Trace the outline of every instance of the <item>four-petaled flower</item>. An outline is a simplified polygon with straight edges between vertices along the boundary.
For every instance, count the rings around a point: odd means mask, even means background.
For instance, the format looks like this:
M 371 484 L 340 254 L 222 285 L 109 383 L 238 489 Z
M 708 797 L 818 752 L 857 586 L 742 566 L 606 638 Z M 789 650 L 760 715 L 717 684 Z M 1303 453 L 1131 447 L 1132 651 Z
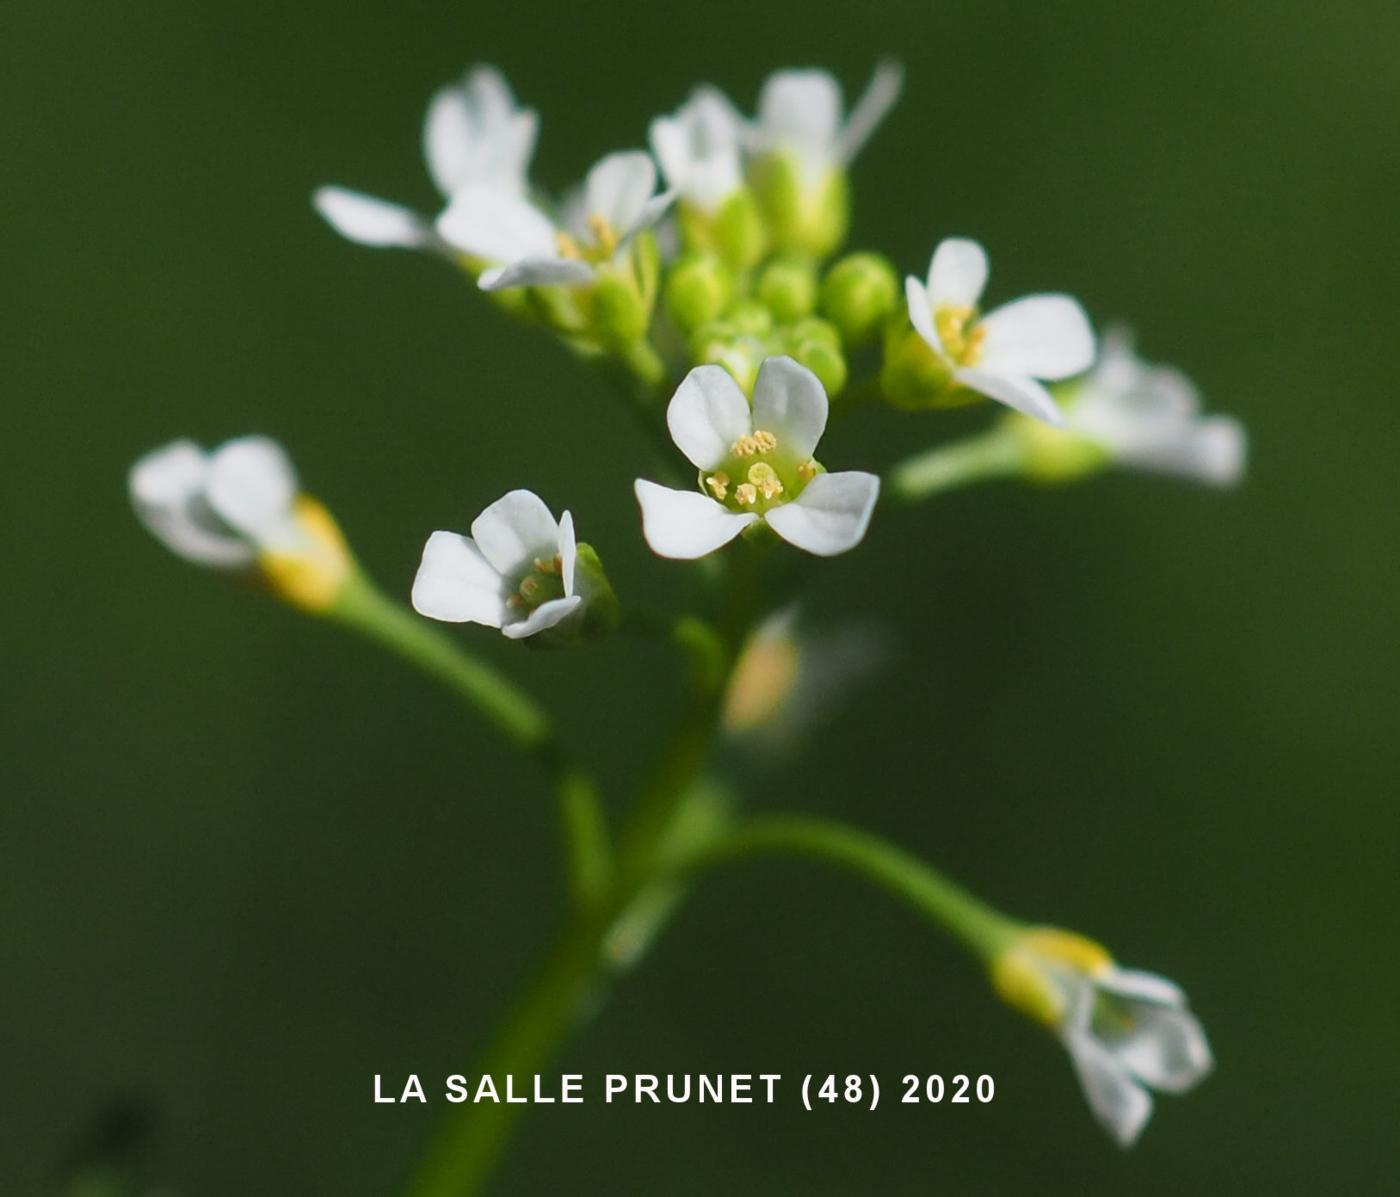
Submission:
M 657 222 L 675 197 L 670 192 L 656 194 L 657 172 L 651 157 L 640 150 L 609 154 L 592 167 L 581 190 L 566 203 L 562 227 L 521 195 L 508 193 L 496 188 L 470 185 L 459 190 L 437 222 L 438 235 L 455 249 L 489 264 L 478 280 L 480 288 L 490 291 L 522 286 L 587 284 L 594 279 L 598 267 L 611 261 L 633 238 Z
M 529 164 L 536 141 L 538 122 L 535 111 L 519 108 L 505 78 L 492 66 L 475 66 L 460 85 L 443 87 L 430 103 L 423 131 L 424 153 L 432 179 L 446 201 L 466 187 L 482 188 L 505 195 L 519 196 L 526 190 Z M 360 244 L 378 247 L 422 248 L 450 252 L 425 217 L 405 207 L 339 187 L 327 186 L 316 190 L 313 202 L 324 218 L 345 237 Z
M 1067 431 L 1092 442 L 1118 462 L 1133 467 L 1185 476 L 1211 485 L 1228 486 L 1237 482 L 1244 471 L 1247 437 L 1239 420 L 1223 415 L 1202 416 L 1199 391 L 1185 375 L 1170 367 L 1147 363 L 1135 354 L 1131 336 L 1123 329 L 1110 329 L 1104 336 L 1099 362 L 1066 402 Z
M 1096 1118 L 1122 1147 L 1133 1145 L 1152 1113 L 1151 1090 L 1183 1094 L 1201 1081 L 1213 1067 L 1212 1053 L 1199 1021 L 1189 1009 L 1183 991 L 1173 983 L 1152 973 L 1121 968 L 1101 946 L 1081 936 L 1053 928 L 1035 928 L 1023 932 L 993 964 L 993 980 L 1004 999 L 1053 1028 L 1068 1051 L 1087 1100 Z
M 1054 425 L 1064 419 L 1041 380 L 1056 381 L 1084 372 L 1094 361 L 1095 343 L 1089 320 L 1076 300 L 1061 294 L 1035 294 L 1003 305 L 983 316 L 977 306 L 988 278 L 988 260 L 982 247 L 972 239 L 944 239 L 932 256 L 926 284 L 911 276 L 905 280 L 909 319 L 920 336 L 950 371 L 952 382 Z
M 879 492 L 879 478 L 860 471 L 829 473 L 812 457 L 827 423 L 829 404 L 821 384 L 813 373 L 789 357 L 770 357 L 760 366 L 751 405 L 731 375 L 721 367 L 707 364 L 691 370 L 668 405 L 667 422 L 674 443 L 699 471 L 699 493 L 672 489 L 639 479 L 634 486 L 642 510 L 644 535 L 651 548 L 662 557 L 696 559 L 725 545 L 747 527 L 762 521 L 790 545 L 827 557 L 852 549 L 863 538 Z
M 471 537 L 448 531 L 434 531 L 428 539 L 412 589 L 412 604 L 421 615 L 448 622 L 470 622 L 500 629 L 510 639 L 522 639 L 544 631 L 582 614 L 587 598 L 578 584 L 578 550 L 571 513 L 565 511 L 557 523 L 544 501 L 528 490 L 515 489 L 487 507 L 471 524 Z

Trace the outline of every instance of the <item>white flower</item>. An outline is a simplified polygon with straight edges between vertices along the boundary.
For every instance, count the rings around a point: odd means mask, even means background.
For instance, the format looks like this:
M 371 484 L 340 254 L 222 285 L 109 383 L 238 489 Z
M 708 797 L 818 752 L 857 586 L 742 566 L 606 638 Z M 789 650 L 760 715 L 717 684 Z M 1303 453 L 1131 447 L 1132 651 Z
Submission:
M 977 306 L 988 278 L 987 255 L 976 241 L 949 238 L 936 247 L 925 284 L 912 277 L 905 279 L 909 319 L 923 340 L 949 368 L 953 382 L 1056 426 L 1064 420 L 1046 388 L 1038 380 L 1056 381 L 1087 370 L 1094 360 L 1095 342 L 1089 320 L 1076 300 L 1060 294 L 1036 294 L 1008 303 L 982 316 Z
M 723 95 L 710 86 L 695 89 L 688 101 L 671 116 L 655 118 L 650 126 L 650 144 L 669 186 L 683 200 L 704 213 L 712 214 L 743 185 L 741 151 L 742 119 Z
M 479 286 L 487 291 L 534 285 L 574 285 L 592 282 L 598 265 L 608 262 L 638 234 L 657 222 L 675 197 L 670 192 L 656 194 L 656 167 L 648 154 L 638 151 L 609 154 L 592 167 L 579 194 L 566 205 L 567 213 L 563 229 L 524 197 L 473 184 L 458 191 L 437 222 L 437 231 L 446 244 L 492 265 L 479 278 Z
M 828 399 L 816 375 L 789 357 L 770 357 L 761 365 L 754 388 L 752 407 L 731 375 L 719 365 L 702 365 L 691 370 L 668 405 L 667 422 L 674 443 L 700 472 L 699 493 L 672 489 L 638 479 L 634 489 L 642 510 L 645 539 L 655 553 L 668 558 L 694 559 L 720 548 L 760 519 L 784 540 L 811 553 L 827 557 L 850 550 L 863 539 L 879 492 L 879 478 L 859 471 L 828 473 L 812 457 L 828 420 Z
M 1134 1144 L 1153 1111 L 1152 1090 L 1177 1094 L 1190 1090 L 1213 1069 L 1213 1057 L 1203 1030 L 1177 985 L 1152 973 L 1120 968 L 1100 945 L 1075 934 L 1052 928 L 1031 928 L 1020 934 L 992 964 L 993 980 L 1004 999 L 1052 1027 L 1067 1049 L 1093 1114 L 1122 1147 Z
M 1082 382 L 1067 405 L 1067 431 L 1094 442 L 1117 461 L 1135 467 L 1186 476 L 1212 485 L 1234 485 L 1244 472 L 1247 436 L 1240 422 L 1228 416 L 1201 416 L 1200 394 L 1190 380 L 1173 368 L 1149 364 L 1135 354 L 1131 337 L 1124 329 L 1110 329 L 1105 335 L 1099 364 Z
M 526 189 L 529 163 L 536 141 L 538 122 L 535 112 L 519 108 L 505 78 L 492 66 L 475 66 L 460 85 L 443 87 L 431 101 L 423 131 L 423 147 L 430 175 L 446 200 L 465 187 L 480 187 L 508 195 L 521 195 Z M 446 251 L 428 219 L 408 208 L 346 189 L 328 186 L 316 190 L 313 203 L 321 214 L 340 234 L 357 243 L 378 247 L 422 248 Z
M 571 513 L 566 511 L 557 523 L 545 503 L 534 493 L 519 488 L 488 506 L 472 523 L 470 537 L 447 531 L 435 531 L 427 541 L 412 589 L 412 605 L 422 616 L 449 622 L 471 622 L 501 629 L 506 637 L 518 640 L 546 630 L 581 612 L 587 597 L 576 588 L 578 553 Z
M 249 436 L 229 441 L 212 454 L 190 441 L 181 439 L 141 457 L 129 473 L 129 489 L 135 510 L 148 529 L 174 552 L 198 564 L 227 569 L 251 568 L 263 551 L 294 553 L 304 546 L 306 537 L 296 514 L 297 480 L 292 466 L 281 446 L 266 437 Z
M 843 120 L 841 87 L 829 72 L 813 69 L 787 70 L 771 73 L 761 89 L 757 119 L 750 124 L 746 138 L 750 151 L 757 155 L 782 151 L 794 155 L 804 184 L 814 185 L 833 169 L 844 169 L 856 156 L 898 98 L 902 85 L 902 70 L 896 62 L 880 62 L 868 86 L 848 118 Z

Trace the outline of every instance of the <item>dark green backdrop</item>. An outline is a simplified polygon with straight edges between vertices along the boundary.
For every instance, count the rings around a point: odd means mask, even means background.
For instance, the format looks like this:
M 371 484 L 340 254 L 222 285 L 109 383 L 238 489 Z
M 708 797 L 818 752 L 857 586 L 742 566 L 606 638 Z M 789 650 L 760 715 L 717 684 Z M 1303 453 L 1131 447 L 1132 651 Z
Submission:
M 924 852 L 1010 911 L 1083 929 L 1187 986 L 1218 1050 L 1219 1073 L 1188 1100 L 1165 1100 L 1137 1151 L 1118 1153 L 1093 1126 L 1058 1047 L 991 1000 L 970 962 L 907 913 L 853 882 L 799 864 L 736 871 L 708 885 L 565 1063 L 571 1071 L 977 1071 L 998 1078 L 993 1107 L 881 1110 L 556 1108 L 528 1121 L 501 1192 L 1230 1193 L 1389 1192 L 1396 1164 L 1396 560 L 1395 213 L 1400 184 L 1400 23 L 1394 3 L 938 3 L 276 4 L 8 0 L 0 33 L 0 243 L 3 800 L 0 806 L 0 1188 L 44 1193 L 88 1127 L 115 1107 L 145 1112 L 156 1172 L 185 1195 L 391 1194 L 425 1136 L 431 1112 L 373 1107 L 371 1073 L 462 1070 L 552 926 L 559 900 L 549 802 L 449 698 L 362 646 L 183 565 L 152 543 L 127 511 L 123 474 L 134 455 L 167 438 L 267 431 L 284 439 L 374 572 L 402 593 L 428 529 L 458 526 L 511 484 L 573 508 L 625 591 L 664 599 L 678 573 L 644 552 L 622 462 L 646 455 L 593 378 L 486 310 L 460 278 L 434 261 L 347 246 L 308 207 L 312 186 L 332 180 L 429 206 L 417 132 L 429 92 L 474 59 L 497 61 L 544 118 L 538 174 L 560 184 L 607 150 L 640 143 L 647 119 L 711 79 L 748 107 L 768 68 L 819 62 L 859 87 L 878 55 L 896 51 L 909 70 L 906 98 L 858 164 L 856 237 L 920 271 L 940 235 L 973 234 L 991 247 L 997 297 L 1063 286 L 1101 317 L 1131 317 L 1149 354 L 1175 359 L 1252 429 L 1252 478 L 1230 496 L 1127 476 L 1064 492 L 986 488 L 878 524 L 865 549 L 820 570 L 823 608 L 858 606 L 891 622 L 904 648 L 895 670 L 804 760 L 769 782 L 765 800 L 844 814 Z M 666 654 L 609 649 L 541 658 L 478 634 L 472 642 L 548 692 L 582 744 L 596 739 L 609 783 L 632 781 L 676 699 Z M 910 423 L 865 420 L 842 459 L 878 464 L 906 445 Z

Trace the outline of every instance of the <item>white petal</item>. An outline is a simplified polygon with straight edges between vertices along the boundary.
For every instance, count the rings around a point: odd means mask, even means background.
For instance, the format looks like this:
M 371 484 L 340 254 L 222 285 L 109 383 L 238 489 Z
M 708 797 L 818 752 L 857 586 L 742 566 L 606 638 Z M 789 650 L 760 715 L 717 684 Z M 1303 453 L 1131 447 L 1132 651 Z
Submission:
M 333 186 L 323 186 L 313 193 L 313 203 L 317 210 L 341 235 L 354 242 L 373 247 L 423 248 L 436 245 L 437 240 L 428 224 L 421 216 L 407 208 L 357 192 Z
M 558 258 L 555 226 L 546 216 L 525 199 L 482 185 L 471 185 L 459 191 L 437 221 L 437 230 L 444 239 L 458 249 L 492 263 L 507 264 L 530 258 Z
M 849 165 L 897 101 L 903 85 L 903 70 L 900 64 L 892 60 L 885 60 L 877 64 L 875 72 L 837 139 L 836 156 L 842 164 Z
M 932 310 L 932 301 L 925 285 L 911 275 L 905 279 L 905 291 L 908 314 L 911 323 L 920 336 L 940 357 L 944 351 L 934 322 Z
M 772 432 L 777 439 L 780 453 L 804 462 L 812 456 L 826 427 L 829 411 L 829 401 L 821 382 L 813 372 L 788 356 L 768 357 L 760 367 L 753 393 L 752 427 Z
M 974 240 L 962 238 L 949 238 L 939 243 L 931 260 L 928 275 L 928 294 L 933 308 L 949 305 L 964 307 L 977 305 L 985 288 L 989 271 L 988 259 L 981 245 Z
M 190 440 L 179 440 L 143 456 L 131 469 L 128 482 L 129 491 L 136 513 L 149 530 L 172 551 L 198 564 L 223 568 L 234 568 L 252 564 L 255 551 L 243 540 L 219 526 L 204 509 L 203 494 L 208 472 L 208 456 Z
M 1029 296 L 1002 306 L 987 314 L 978 325 L 986 332 L 979 366 L 999 373 L 1022 374 L 1051 381 L 1066 378 L 1086 370 L 1094 363 L 1095 339 L 1091 325 L 1081 306 L 1070 296 L 1045 294 Z
M 761 91 L 758 114 L 761 136 L 767 148 L 789 147 L 796 150 L 812 170 L 830 162 L 836 152 L 841 110 L 841 95 L 839 86 L 833 77 L 825 71 L 808 69 L 776 72 L 768 77 Z
M 749 403 L 736 381 L 722 366 L 708 364 L 693 368 L 679 386 L 667 408 L 667 425 L 674 442 L 691 463 L 701 470 L 710 469 L 727 457 L 734 442 L 752 431 Z
M 656 118 L 650 128 L 650 143 L 669 186 L 703 211 L 712 212 L 742 185 L 740 150 L 741 119 L 726 98 L 712 87 L 697 88 L 688 102 L 671 117 Z
M 290 461 L 280 445 L 266 436 L 248 436 L 226 442 L 210 459 L 206 496 L 210 506 L 221 519 L 262 547 L 288 549 L 300 545 L 301 537 L 292 514 L 292 505 L 298 492 L 298 482 Z
M 1183 1093 L 1194 1087 L 1209 1073 L 1213 1065 L 1213 1058 L 1203 1030 L 1197 1018 L 1188 1010 L 1138 1002 L 1131 1009 L 1132 1028 L 1104 1039 L 1105 1045 L 1130 1072 L 1147 1085 L 1166 1092 Z
M 705 555 L 728 543 L 760 517 L 752 513 L 731 513 L 716 501 L 696 492 L 680 491 L 637 479 L 634 490 L 642 511 L 644 536 L 650 548 L 660 556 L 676 559 L 694 559 Z
M 678 193 L 674 190 L 667 190 L 654 196 L 645 203 L 633 224 L 622 238 L 620 244 L 625 246 L 640 233 L 649 229 L 661 220 L 676 200 Z
M 1104 976 L 1094 978 L 1094 984 L 1104 991 L 1118 997 L 1160 1005 L 1178 1007 L 1185 1006 L 1185 996 L 1182 990 L 1173 982 L 1156 974 L 1144 971 L 1114 967 Z
M 583 600 L 582 596 L 575 595 L 548 601 L 539 605 L 524 619 L 503 624 L 502 629 L 505 636 L 511 639 L 523 639 L 555 626 L 574 613 L 582 606 Z
M 414 609 L 426 617 L 449 622 L 471 622 L 499 628 L 509 612 L 505 601 L 507 586 L 501 576 L 492 568 L 469 538 L 447 531 L 435 531 L 425 544 L 420 565 L 412 587 L 411 599 Z
M 793 546 L 820 556 L 834 556 L 854 548 L 864 537 L 879 494 L 880 480 L 875 475 L 859 471 L 818 474 L 794 501 L 770 510 L 765 517 L 772 530 Z
M 1247 453 L 1247 437 L 1244 427 L 1236 420 L 1226 415 L 1192 421 L 1172 439 L 1149 443 L 1144 441 L 1120 453 L 1122 462 L 1143 468 L 1181 476 L 1212 485 L 1225 487 L 1237 484 L 1244 473 Z
M 537 133 L 536 113 L 518 109 L 506 80 L 495 68 L 483 66 L 471 71 L 463 86 L 442 88 L 431 103 L 424 129 L 424 148 L 430 171 L 440 191 L 449 198 L 468 183 L 485 183 L 510 192 L 522 192 Z
M 631 232 L 641 217 L 656 189 L 656 168 L 649 154 L 639 151 L 631 151 L 610 154 L 598 162 L 589 172 L 586 182 L 585 218 L 602 217 L 619 237 Z
M 528 258 L 483 271 L 478 280 L 479 289 L 489 292 L 527 286 L 566 286 L 581 285 L 592 281 L 596 271 L 588 263 L 575 259 L 549 258 Z
M 559 527 L 543 500 L 529 490 L 519 489 L 510 492 L 487 507 L 473 522 L 471 528 L 472 537 L 490 566 L 508 579 L 531 568 L 535 559 L 552 560 L 559 548 Z
M 1064 425 L 1064 417 L 1046 388 L 1029 377 L 998 373 L 979 367 L 958 369 L 954 373 L 954 379 L 958 383 L 1027 415 L 1055 426 Z
M 1084 1032 L 1071 1032 L 1063 1037 L 1086 1098 L 1095 1117 L 1121 1147 L 1129 1147 L 1136 1141 L 1152 1113 L 1152 1099 L 1110 1052 Z
M 561 574 L 565 595 L 572 596 L 575 592 L 575 573 L 577 561 L 577 544 L 572 514 L 566 510 L 561 516 L 558 529 L 558 549 L 561 562 Z

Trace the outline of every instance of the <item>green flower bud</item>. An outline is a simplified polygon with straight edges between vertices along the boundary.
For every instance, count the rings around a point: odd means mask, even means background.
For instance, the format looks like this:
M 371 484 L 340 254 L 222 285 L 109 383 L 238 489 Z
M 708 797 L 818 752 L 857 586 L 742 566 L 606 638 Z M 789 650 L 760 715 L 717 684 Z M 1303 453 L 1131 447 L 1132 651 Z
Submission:
M 788 338 L 794 343 L 809 340 L 818 340 L 838 351 L 844 349 L 841 336 L 836 326 L 827 320 L 815 317 L 810 317 L 793 323 L 786 331 Z
M 684 201 L 677 204 L 676 213 L 683 244 L 686 250 L 717 254 L 734 272 L 742 272 L 760 261 L 767 249 L 767 238 L 762 217 L 753 194 L 746 188 L 741 188 L 728 197 L 714 212 L 705 212 Z
M 789 153 L 775 152 L 763 156 L 754 163 L 751 172 L 751 186 L 766 223 L 773 249 L 802 253 L 819 260 L 827 257 L 837 249 L 845 238 L 849 219 L 849 187 L 844 171 L 834 168 L 815 181 L 804 180 L 797 159 Z
M 856 346 L 872 340 L 900 303 L 900 283 L 894 267 L 885 257 L 873 253 L 856 253 L 844 257 L 831 268 L 822 284 L 820 298 L 822 312 L 837 325 L 847 345 Z
M 1112 463 L 1112 455 L 1109 450 L 1094 441 L 1065 429 L 1053 427 L 1041 421 L 1013 412 L 1004 418 L 1005 426 L 1017 439 L 1022 447 L 1024 475 L 1030 480 L 1049 485 L 1073 482 L 1102 471 Z
M 751 393 L 760 364 L 768 354 L 763 342 L 754 338 L 741 335 L 731 322 L 725 321 L 714 321 L 696 330 L 691 339 L 691 356 L 695 364 L 718 364 L 726 369 L 746 393 Z
M 777 322 L 786 324 L 806 317 L 814 310 L 817 297 L 817 274 L 809 259 L 798 255 L 778 256 L 766 266 L 759 277 L 757 288 L 758 299 L 771 311 Z
M 626 345 L 641 339 L 646 333 L 650 320 L 650 311 L 632 278 L 610 271 L 600 273 L 592 289 L 592 316 L 590 332 L 602 345 Z
M 739 300 L 725 314 L 725 320 L 740 336 L 759 337 L 767 335 L 773 328 L 773 313 L 761 303 L 755 300 Z
M 719 316 L 730 302 L 733 292 L 733 277 L 717 257 L 709 253 L 692 253 L 681 258 L 672 266 L 665 284 L 665 297 L 667 308 L 677 325 L 684 330 L 692 329 Z
M 791 356 L 814 373 L 822 383 L 828 395 L 834 397 L 843 390 L 848 378 L 848 369 L 845 357 L 838 346 L 834 346 L 822 338 L 810 338 L 793 345 L 791 349 Z

